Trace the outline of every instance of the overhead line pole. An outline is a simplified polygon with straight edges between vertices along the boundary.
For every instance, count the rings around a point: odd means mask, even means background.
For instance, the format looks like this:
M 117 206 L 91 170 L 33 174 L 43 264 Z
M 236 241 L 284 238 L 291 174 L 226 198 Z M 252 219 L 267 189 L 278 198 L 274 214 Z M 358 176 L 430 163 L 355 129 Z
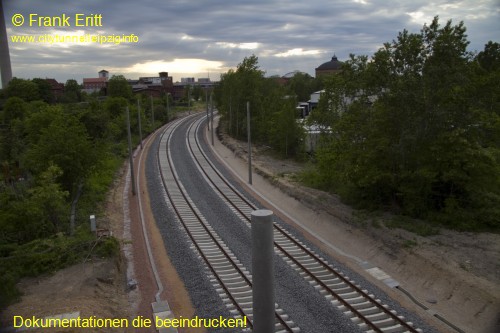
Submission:
M 129 157 L 130 167 L 131 177 L 132 189 L 132 193 L 135 197 L 136 193 L 136 187 L 134 177 L 134 169 L 133 160 L 132 143 L 131 138 L 130 119 L 129 108 L 127 105 L 126 110 L 127 129 L 128 137 Z
M 206 101 L 206 107 L 207 123 L 207 130 L 210 130 L 210 126 L 209 111 L 209 106 L 208 93 L 208 89 L 205 89 Z
M 138 119 L 139 132 L 140 146 L 142 150 L 143 148 L 142 136 L 141 119 L 141 114 L 140 101 L 138 97 L 137 101 L 137 105 Z
M 155 124 L 154 114 L 153 97 L 151 93 L 150 97 L 151 107 L 152 123 L 152 125 L 153 131 L 155 128 L 154 122 Z
M 251 186 L 252 184 L 252 147 L 251 142 L 250 113 L 250 103 L 248 100 L 246 104 L 247 108 L 247 128 L 248 148 L 248 182 Z
M 212 96 L 213 96 L 212 92 L 210 96 L 210 100 L 211 118 L 211 141 L 213 147 L 214 145 L 214 124 L 213 107 L 213 101 Z
M 171 121 L 170 120 L 170 118 L 169 101 L 170 93 L 167 93 L 166 96 L 166 105 L 167 122 Z

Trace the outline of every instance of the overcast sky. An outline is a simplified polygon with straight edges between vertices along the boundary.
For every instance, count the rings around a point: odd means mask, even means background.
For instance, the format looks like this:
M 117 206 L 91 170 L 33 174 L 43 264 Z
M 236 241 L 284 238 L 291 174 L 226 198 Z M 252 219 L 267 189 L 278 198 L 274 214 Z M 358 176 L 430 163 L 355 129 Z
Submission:
M 123 0 L 117 1 L 74 0 L 3 0 L 13 75 L 22 78 L 56 78 L 60 83 L 72 78 L 81 83 L 83 77 L 96 77 L 99 70 L 106 69 L 111 75 L 120 74 L 132 79 L 141 76 L 157 76 L 159 71 L 167 71 L 177 82 L 182 77 L 208 77 L 217 81 L 221 73 L 237 66 L 245 56 L 258 55 L 260 68 L 268 75 L 283 75 L 296 69 L 314 75 L 314 69 L 331 58 L 334 53 L 341 60 L 346 60 L 350 53 L 370 56 L 385 43 L 395 39 L 399 31 L 419 32 L 423 25 L 431 22 L 433 17 L 438 15 L 442 24 L 451 18 L 454 23 L 465 22 L 471 51 L 480 51 L 489 40 L 500 42 L 500 0 L 412 1 L 372 0 L 309 0 L 305 1 L 273 0 L 240 1 L 236 0 Z M 84 43 L 35 43 L 29 44 L 13 43 L 11 37 L 17 35 L 51 36 L 60 35 L 136 35 L 139 43 L 106 44 Z M 29 26 L 30 14 L 53 17 L 67 14 L 69 27 L 49 27 Z M 75 14 L 101 15 L 102 26 L 75 27 Z M 12 22 L 14 14 L 22 14 L 25 20 L 22 26 L 15 27 Z

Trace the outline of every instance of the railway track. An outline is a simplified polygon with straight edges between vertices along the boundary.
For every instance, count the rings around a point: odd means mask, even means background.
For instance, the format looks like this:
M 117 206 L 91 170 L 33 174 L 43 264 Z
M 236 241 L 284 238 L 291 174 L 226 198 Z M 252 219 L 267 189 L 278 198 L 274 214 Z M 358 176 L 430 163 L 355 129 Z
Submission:
M 212 284 L 228 309 L 232 316 L 236 319 L 246 318 L 247 328 L 253 328 L 252 299 L 252 287 L 251 276 L 217 234 L 199 211 L 178 179 L 176 169 L 173 163 L 170 146 L 172 134 L 184 122 L 194 118 L 191 116 L 178 121 L 165 129 L 161 136 L 158 154 L 158 164 L 163 184 L 171 206 L 192 244 L 192 248 L 196 251 L 205 264 Z M 275 316 L 275 332 L 299 332 L 300 330 L 277 305 L 276 307 Z
M 274 241 L 275 253 L 279 256 L 299 274 L 334 306 L 346 315 L 364 331 L 369 332 L 402 333 L 407 332 L 423 332 L 411 323 L 367 291 L 363 289 L 354 281 L 280 226 L 274 222 Z M 231 209 L 237 215 L 250 227 L 251 211 L 259 209 L 235 188 L 230 183 L 217 169 L 203 151 L 197 134 L 203 124 L 204 118 L 200 117 L 189 126 L 187 144 L 190 152 L 200 171 L 215 192 Z

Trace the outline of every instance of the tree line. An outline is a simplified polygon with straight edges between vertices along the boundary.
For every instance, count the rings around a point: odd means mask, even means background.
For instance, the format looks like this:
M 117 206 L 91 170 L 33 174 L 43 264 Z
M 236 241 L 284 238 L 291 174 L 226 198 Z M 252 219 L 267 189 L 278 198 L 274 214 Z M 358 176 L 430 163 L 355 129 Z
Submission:
M 304 133 L 303 128 L 297 121 L 299 113 L 296 108 L 298 101 L 309 99 L 310 94 L 321 86 L 321 82 L 304 73 L 297 73 L 286 85 L 282 85 L 273 77 L 265 77 L 265 72 L 258 67 L 258 58 L 253 55 L 246 58 L 237 66 L 236 70 L 230 70 L 222 75 L 219 85 L 215 88 L 215 99 L 221 118 L 221 123 L 229 135 L 239 139 L 245 139 L 247 135 L 247 101 L 250 109 L 250 126 L 252 141 L 270 146 L 283 157 L 301 157 L 304 153 Z
M 329 77 L 317 109 L 313 111 L 308 121 L 323 128 L 320 146 L 316 153 L 315 182 L 323 188 L 339 193 L 347 201 L 359 207 L 388 209 L 409 216 L 464 230 L 500 229 L 500 45 L 491 41 L 477 54 L 467 51 L 468 42 L 464 22 L 454 25 L 451 20 L 442 26 L 436 16 L 431 24 L 423 26 L 419 33 L 400 32 L 395 40 L 384 44 L 372 57 L 351 55 L 340 74 Z
M 246 104 L 250 104 L 252 141 L 272 147 L 284 157 L 304 158 L 304 141 L 306 133 L 295 108 L 298 101 L 307 101 L 311 93 L 322 89 L 320 101 L 305 123 L 321 130 L 319 145 L 311 157 L 313 167 L 299 177 L 306 183 L 341 195 L 344 201 L 359 208 L 390 210 L 395 213 L 462 230 L 499 230 L 500 223 L 500 43 L 489 41 L 481 52 L 471 52 L 467 50 L 469 44 L 464 23 L 454 24 L 451 20 L 442 25 L 436 16 L 429 25 L 425 24 L 419 33 L 411 33 L 403 29 L 393 41 L 387 43 L 371 56 L 351 54 L 339 73 L 318 78 L 312 78 L 306 74 L 298 73 L 286 85 L 281 85 L 273 78 L 266 78 L 258 65 L 258 58 L 254 55 L 245 58 L 236 68 L 223 74 L 215 95 L 223 126 L 229 135 L 242 140 L 247 138 L 247 119 Z
M 68 80 L 62 101 L 56 104 L 43 79 L 26 80 L 14 78 L 1 93 L 0 98 L 0 269 L 0 307 L 17 295 L 14 285 L 21 276 L 34 275 L 53 270 L 82 259 L 81 254 L 87 255 L 94 240 L 89 231 L 89 214 L 103 214 L 102 204 L 119 168 L 128 154 L 126 118 L 125 107 L 129 106 L 133 141 L 138 142 L 138 122 L 140 117 L 144 136 L 168 120 L 165 97 L 152 100 L 147 96 L 134 96 L 125 78 L 121 76 L 114 76 L 109 80 L 108 97 L 104 99 L 83 94 L 75 80 Z M 79 196 L 75 218 L 76 229 L 72 237 L 70 227 L 71 205 Z M 105 253 L 108 246 L 115 247 L 114 240 L 101 245 Z M 142 107 L 139 115 L 137 106 L 138 100 Z M 93 251 L 100 251 L 99 245 Z

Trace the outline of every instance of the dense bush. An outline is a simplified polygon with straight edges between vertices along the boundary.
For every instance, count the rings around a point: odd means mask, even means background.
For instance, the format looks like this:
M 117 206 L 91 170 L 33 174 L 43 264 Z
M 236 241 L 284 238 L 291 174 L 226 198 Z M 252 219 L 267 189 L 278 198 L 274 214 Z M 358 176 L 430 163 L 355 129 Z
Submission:
M 403 31 L 390 43 L 386 43 L 372 58 L 351 56 L 340 74 L 330 78 L 318 107 L 309 120 L 327 129 L 322 138 L 322 144 L 317 153 L 317 170 L 325 187 L 341 194 L 345 200 L 358 206 L 372 208 L 390 208 L 404 215 L 425 219 L 462 230 L 500 229 L 500 44 L 491 42 L 476 56 L 466 51 L 468 43 L 463 23 L 452 25 L 451 21 L 442 27 L 436 17 L 430 26 L 424 26 L 420 33 L 414 34 Z
M 19 293 L 15 286 L 20 277 L 37 276 L 41 274 L 50 274 L 60 269 L 96 256 L 101 257 L 107 257 L 119 255 L 119 248 L 118 241 L 113 237 L 98 239 L 85 228 L 79 228 L 74 236 L 67 236 L 62 234 L 58 234 L 48 238 L 42 238 L 20 245 L 10 244 L 0 245 L 0 271 L 6 272 L 0 275 L 0 308 L 7 305 L 18 297 Z
M 83 103 L 69 103 L 80 101 L 83 97 L 76 83 L 69 80 L 65 104 L 46 104 L 52 98 L 46 94 L 42 80 L 31 80 L 14 79 L 0 96 L 5 98 L 0 104 L 0 169 L 0 306 L 4 306 L 18 296 L 15 285 L 21 277 L 49 273 L 75 263 L 83 261 L 96 241 L 94 236 L 87 232 L 89 215 L 102 213 L 105 196 L 113 182 L 116 174 L 128 152 L 125 116 L 125 107 L 129 106 L 133 139 L 134 144 L 138 142 L 138 111 L 136 99 L 130 100 L 130 92 L 123 83 L 123 78 L 113 78 L 115 97 L 108 98 L 105 102 L 90 99 Z M 160 100 L 153 101 L 140 96 L 143 107 L 141 112 L 142 132 L 145 137 L 156 125 L 151 123 L 151 107 L 165 104 Z M 105 256 L 116 254 L 118 245 L 115 238 L 100 240 L 90 255 Z M 71 204 L 78 197 L 75 222 L 78 232 L 72 237 L 70 223 Z M 160 112 L 156 118 L 158 123 L 163 119 Z

